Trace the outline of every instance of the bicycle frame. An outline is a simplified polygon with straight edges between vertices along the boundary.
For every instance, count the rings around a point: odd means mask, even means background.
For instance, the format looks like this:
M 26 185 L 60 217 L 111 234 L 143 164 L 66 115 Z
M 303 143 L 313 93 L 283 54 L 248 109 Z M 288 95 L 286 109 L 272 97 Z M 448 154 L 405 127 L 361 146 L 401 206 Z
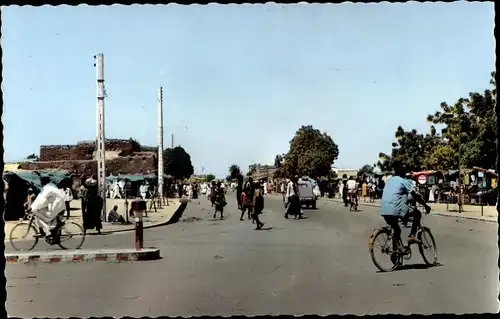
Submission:
M 30 211 L 31 212 L 26 212 L 24 217 L 28 222 L 28 226 L 29 228 L 33 227 L 38 235 L 41 235 L 39 231 L 40 226 L 38 220 L 40 219 L 34 213 Z M 58 224 L 64 225 L 65 219 L 64 221 L 64 217 L 60 214 L 59 213 L 56 217 Z M 45 236 L 41 236 L 39 237 L 44 237 L 51 236 L 50 234 L 45 234 Z

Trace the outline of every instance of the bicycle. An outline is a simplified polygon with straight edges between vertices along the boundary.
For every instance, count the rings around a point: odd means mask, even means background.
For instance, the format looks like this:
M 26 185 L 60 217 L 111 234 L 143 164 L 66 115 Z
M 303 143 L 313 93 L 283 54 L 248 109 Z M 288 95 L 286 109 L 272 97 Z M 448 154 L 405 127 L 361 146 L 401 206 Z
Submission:
M 85 239 L 85 232 L 83 226 L 73 221 L 70 221 L 62 216 L 63 212 L 60 213 L 57 217 L 57 224 L 54 236 L 53 234 L 46 235 L 41 233 L 35 225 L 39 225 L 36 222 L 37 217 L 31 210 L 27 210 L 20 222 L 15 225 L 12 229 L 9 237 L 12 247 L 17 251 L 31 251 L 37 244 L 40 238 L 44 238 L 49 245 L 58 245 L 63 249 L 77 249 L 81 247 Z M 76 247 L 70 248 L 67 242 L 74 237 L 78 239 Z M 24 243 L 28 243 L 28 249 L 23 249 L 19 247 Z M 79 231 L 75 232 L 67 231 L 74 226 Z
M 400 240 L 399 244 L 405 251 L 394 251 L 392 239 L 393 237 L 393 231 L 391 227 L 387 225 L 388 226 L 383 226 L 375 230 L 371 235 L 369 241 L 369 251 L 373 262 L 378 269 L 383 272 L 390 272 L 403 265 L 403 261 L 411 259 L 412 253 L 410 245 L 404 246 L 402 240 Z M 423 218 L 424 214 L 422 214 L 421 222 L 416 234 L 417 238 L 423 242 L 422 244 L 418 244 L 420 253 L 426 265 L 431 266 L 436 265 L 438 257 L 435 240 L 429 228 L 423 225 Z M 386 268 L 382 267 L 380 261 L 375 258 L 374 249 L 374 244 L 378 237 L 387 236 L 381 248 L 383 254 L 388 254 L 392 266 Z M 425 250 L 432 249 L 434 253 L 429 257 L 425 255 Z M 428 237 L 429 242 L 426 241 Z

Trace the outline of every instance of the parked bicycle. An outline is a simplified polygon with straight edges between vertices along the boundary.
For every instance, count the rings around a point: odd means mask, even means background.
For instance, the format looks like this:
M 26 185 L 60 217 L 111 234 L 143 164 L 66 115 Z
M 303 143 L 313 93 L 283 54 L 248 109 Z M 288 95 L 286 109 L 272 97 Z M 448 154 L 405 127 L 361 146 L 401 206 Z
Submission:
M 390 272 L 403 265 L 403 261 L 411 259 L 412 253 L 410 245 L 404 246 L 402 240 L 398 243 L 404 248 L 403 252 L 393 250 L 393 229 L 389 226 L 384 226 L 375 230 L 370 237 L 369 242 L 369 251 L 373 262 L 378 269 L 383 272 Z M 418 245 L 419 251 L 425 263 L 429 266 L 436 265 L 438 257 L 435 240 L 429 228 L 422 224 L 425 214 L 422 214 L 422 218 L 420 226 L 417 231 L 417 238 L 423 243 Z M 382 258 L 378 260 L 375 256 L 375 248 L 379 248 L 383 255 L 387 255 L 387 259 L 389 262 L 389 267 L 382 267 Z M 376 242 L 381 242 L 380 247 L 376 247 Z
M 37 216 L 28 210 L 21 221 L 12 228 L 9 238 L 12 246 L 16 251 L 31 251 L 37 244 L 40 238 L 44 238 L 49 245 L 58 245 L 64 249 L 77 249 L 81 247 L 85 239 L 85 233 L 82 225 L 64 218 L 63 212 L 57 216 L 57 225 L 53 236 L 50 234 L 45 235 L 40 233 L 39 229 L 37 229 L 38 222 L 37 221 Z M 75 244 L 71 246 L 71 239 L 75 239 Z M 22 248 L 24 244 L 28 248 Z

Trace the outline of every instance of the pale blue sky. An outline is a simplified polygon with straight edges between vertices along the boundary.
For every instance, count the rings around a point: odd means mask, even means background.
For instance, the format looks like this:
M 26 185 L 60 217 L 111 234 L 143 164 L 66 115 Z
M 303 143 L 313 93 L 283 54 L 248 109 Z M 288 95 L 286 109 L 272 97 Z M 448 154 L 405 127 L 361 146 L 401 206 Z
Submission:
M 39 149 L 39 144 L 71 144 L 96 137 L 96 81 L 93 55 L 102 52 L 105 57 L 105 78 L 108 96 L 106 100 L 106 136 L 112 138 L 135 138 L 143 144 L 156 145 L 156 100 L 158 87 L 163 85 L 165 93 L 165 144 L 170 145 L 170 133 L 175 133 L 176 141 L 190 153 L 197 173 L 203 169 L 223 177 L 231 163 L 239 164 L 245 172 L 251 162 L 272 164 L 275 154 L 287 151 L 289 141 L 300 126 L 310 124 L 329 133 L 339 146 L 340 154 L 336 167 L 355 168 L 377 161 L 379 151 L 390 151 L 396 126 L 427 130 L 426 115 L 438 108 L 441 101 L 452 102 L 471 91 L 483 90 L 488 87 L 490 73 L 494 68 L 493 3 L 447 3 L 304 5 L 263 5 L 155 6 L 67 7 L 10 7 L 2 10 L 4 81 L 5 160 L 19 160 Z

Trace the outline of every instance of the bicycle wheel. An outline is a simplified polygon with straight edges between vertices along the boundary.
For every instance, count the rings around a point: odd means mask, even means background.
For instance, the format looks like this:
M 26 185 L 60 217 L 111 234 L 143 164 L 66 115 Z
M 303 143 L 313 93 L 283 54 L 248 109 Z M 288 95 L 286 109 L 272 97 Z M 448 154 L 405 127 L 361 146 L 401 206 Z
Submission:
M 418 245 L 420 253 L 424 261 L 428 265 L 435 265 L 437 262 L 438 256 L 435 241 L 430 229 L 426 228 L 426 227 L 421 229 L 418 233 L 417 238 L 421 240 L 423 244 Z
M 383 272 L 389 272 L 397 268 L 401 264 L 400 257 L 393 252 L 391 230 L 389 229 L 380 229 L 370 238 L 369 245 L 369 249 L 371 258 L 373 262 L 378 269 Z M 375 257 L 375 251 L 379 249 L 383 256 L 379 258 Z M 387 260 L 389 265 L 385 267 L 382 266 L 382 260 Z
M 38 232 L 34 226 L 28 222 L 20 222 L 13 227 L 10 233 L 9 239 L 12 246 L 16 251 L 31 251 L 37 244 L 39 239 Z
M 58 231 L 57 235 L 59 240 L 58 244 L 61 248 L 66 249 L 76 249 L 80 248 L 83 244 L 85 239 L 84 228 L 79 224 L 75 222 L 71 221 L 66 221 L 61 227 Z

